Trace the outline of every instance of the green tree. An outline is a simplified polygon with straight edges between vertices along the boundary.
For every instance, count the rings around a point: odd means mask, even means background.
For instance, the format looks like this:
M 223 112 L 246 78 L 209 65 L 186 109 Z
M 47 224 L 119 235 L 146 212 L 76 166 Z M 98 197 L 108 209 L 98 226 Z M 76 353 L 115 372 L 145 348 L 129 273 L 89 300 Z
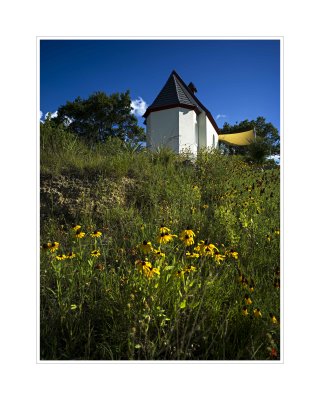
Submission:
M 251 129 L 255 129 L 257 140 L 257 145 L 252 144 L 252 146 L 233 146 L 224 144 L 224 148 L 226 148 L 229 153 L 234 154 L 238 154 L 249 155 L 250 152 L 257 154 L 263 152 L 267 155 L 276 154 L 280 154 L 280 138 L 278 130 L 270 123 L 268 123 L 264 117 L 259 116 L 256 120 L 245 120 L 235 124 L 236 125 L 232 125 L 225 123 L 220 131 L 222 134 L 229 133 L 234 133 L 243 131 Z
M 69 101 L 58 108 L 58 115 L 56 119 L 57 123 L 62 123 L 67 124 L 70 131 L 85 139 L 90 142 L 104 142 L 107 138 L 112 137 L 118 138 L 124 141 L 137 143 L 145 140 L 145 134 L 144 129 L 138 126 L 137 119 L 131 112 L 131 99 L 128 90 L 124 93 L 116 93 L 109 95 L 103 92 L 95 92 L 86 99 L 78 97 L 72 102 Z

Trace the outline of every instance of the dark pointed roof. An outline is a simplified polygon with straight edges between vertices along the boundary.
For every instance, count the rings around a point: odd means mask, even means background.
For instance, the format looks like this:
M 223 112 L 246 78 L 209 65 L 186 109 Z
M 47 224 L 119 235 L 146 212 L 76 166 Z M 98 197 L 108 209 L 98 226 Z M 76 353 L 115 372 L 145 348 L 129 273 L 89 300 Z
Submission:
M 153 111 L 158 111 L 171 108 L 178 107 L 182 107 L 192 109 L 198 114 L 203 110 L 206 114 L 208 118 L 217 132 L 219 132 L 219 129 L 211 114 L 202 104 L 197 98 L 192 91 L 184 82 L 176 72 L 177 71 L 173 71 L 162 89 L 156 98 L 153 102 L 147 109 L 143 117 L 147 118 L 148 115 Z

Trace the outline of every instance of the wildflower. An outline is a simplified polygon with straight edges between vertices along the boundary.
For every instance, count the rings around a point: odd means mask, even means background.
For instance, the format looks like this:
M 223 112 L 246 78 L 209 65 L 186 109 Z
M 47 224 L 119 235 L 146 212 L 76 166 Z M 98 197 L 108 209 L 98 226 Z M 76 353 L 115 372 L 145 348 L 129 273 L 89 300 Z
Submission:
M 101 232 L 97 230 L 96 230 L 90 234 L 90 236 L 95 238 L 98 237 L 102 236 L 102 232 Z
M 160 258 L 164 258 L 165 257 L 165 253 L 161 252 L 161 250 L 159 249 L 153 249 L 153 253 L 156 257 Z
M 82 229 L 78 229 L 76 232 L 76 235 L 74 235 L 78 238 L 83 238 L 85 235 L 85 233 L 80 230 Z
M 205 204 L 201 207 L 204 209 L 208 209 L 209 207 L 209 205 Z
M 245 297 L 245 303 L 248 305 L 252 304 L 252 301 L 250 297 L 248 297 L 250 296 L 246 294 Z
M 49 242 L 47 243 L 46 243 L 41 246 L 43 250 L 49 250 L 51 247 L 51 243 Z
M 161 233 L 158 237 L 158 241 L 160 244 L 164 244 L 168 243 L 173 240 L 174 237 L 177 237 L 177 235 L 175 235 L 168 233 Z
M 242 310 L 242 314 L 245 316 L 248 316 L 248 310 L 246 306 L 243 306 Z
M 162 234 L 162 233 L 166 234 L 170 233 L 170 229 L 166 227 L 163 225 L 161 225 L 159 229 L 159 233 Z
M 272 323 L 274 324 L 278 324 L 278 321 L 275 315 L 271 313 L 269 313 L 270 318 Z
M 76 257 L 76 253 L 75 253 L 72 251 L 67 254 L 66 255 L 67 260 L 68 259 L 72 259 Z
M 232 250 L 227 250 L 225 253 L 226 256 L 231 257 L 237 260 L 238 258 L 238 252 L 234 251 L 236 250 L 230 249 Z
M 267 237 L 266 238 L 268 242 L 270 242 L 272 238 L 270 234 L 269 234 L 265 236 Z
M 178 277 L 182 277 L 184 275 L 184 271 L 183 270 L 179 270 L 176 272 L 176 276 Z
M 94 250 L 92 251 L 91 252 L 91 256 L 94 257 L 99 257 L 101 254 L 99 250 Z
M 194 240 L 192 236 L 190 236 L 187 234 L 182 237 L 180 237 L 180 241 L 181 240 L 183 241 L 185 246 L 190 246 L 194 244 Z
M 214 253 L 215 260 L 220 266 L 220 262 L 224 260 L 226 257 L 227 256 L 222 255 L 217 252 Z
M 186 257 L 189 258 L 199 258 L 200 255 L 197 253 L 190 253 L 189 251 L 187 252 L 186 253 Z
M 141 260 L 137 260 L 135 264 L 138 266 L 140 272 L 145 274 L 148 279 L 152 278 L 155 274 L 160 275 L 160 272 L 158 268 L 152 266 L 151 262 L 147 261 L 148 260 L 143 261 Z
M 58 260 L 63 260 L 67 258 L 64 254 L 61 253 L 57 255 L 56 258 Z
M 192 266 L 186 266 L 183 270 L 184 273 L 188 273 L 196 271 L 196 268 L 195 267 L 191 265 Z
M 256 318 L 262 317 L 262 314 L 259 308 L 255 308 L 253 312 L 253 313 Z
M 280 235 L 280 230 L 276 229 L 278 230 L 276 230 L 273 232 L 277 235 Z
M 50 252 L 52 252 L 52 253 L 56 251 L 59 247 L 59 243 L 57 242 L 53 242 L 52 244 L 51 242 L 50 248 Z
M 77 230 L 81 229 L 81 225 L 75 224 L 77 225 L 73 225 L 71 229 L 75 231 L 79 231 Z
M 198 245 L 194 250 L 199 252 L 201 256 L 214 256 L 214 250 L 219 250 L 212 244 L 210 244 L 209 245 L 208 240 L 204 241 L 200 241 L 200 242 Z
M 153 251 L 153 249 L 152 245 L 150 241 L 144 240 L 143 243 L 142 243 L 138 246 L 141 251 L 145 254 L 147 254 Z
M 249 291 L 252 293 L 254 290 L 254 284 L 252 280 L 250 282 Z

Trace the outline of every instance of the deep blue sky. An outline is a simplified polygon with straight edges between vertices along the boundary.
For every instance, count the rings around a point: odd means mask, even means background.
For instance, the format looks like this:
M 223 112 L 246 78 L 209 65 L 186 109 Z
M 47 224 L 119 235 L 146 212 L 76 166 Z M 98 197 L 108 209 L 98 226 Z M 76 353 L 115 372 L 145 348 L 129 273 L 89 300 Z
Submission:
M 250 120 L 262 116 L 279 129 L 280 125 L 280 40 L 40 40 L 40 110 L 44 113 L 53 112 L 68 100 L 72 101 L 78 96 L 85 98 L 96 91 L 103 91 L 107 94 L 129 90 L 132 99 L 142 98 L 148 105 L 152 103 L 174 69 L 188 85 L 191 80 L 197 88 L 197 97 L 213 115 L 219 127 L 225 122 L 232 124 L 246 119 Z M 139 117 L 140 124 L 144 121 Z M 217 118 L 219 114 L 225 116 Z

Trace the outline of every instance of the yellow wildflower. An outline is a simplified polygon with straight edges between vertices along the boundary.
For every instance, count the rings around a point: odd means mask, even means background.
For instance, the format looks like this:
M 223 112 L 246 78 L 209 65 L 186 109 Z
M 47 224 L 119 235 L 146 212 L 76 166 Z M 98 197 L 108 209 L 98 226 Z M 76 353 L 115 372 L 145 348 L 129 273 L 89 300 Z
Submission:
M 140 272 L 145 274 L 146 277 L 150 279 L 151 278 L 155 275 L 155 274 L 160 275 L 160 272 L 158 268 L 152 266 L 151 262 L 147 261 L 148 260 L 142 261 L 143 260 L 138 260 L 134 263 L 138 266 Z
M 49 250 L 51 247 L 51 242 L 47 242 L 49 243 L 45 243 L 41 246 L 43 250 Z
M 145 254 L 147 254 L 153 251 L 153 249 L 152 245 L 150 241 L 144 240 L 143 243 L 142 243 L 138 246 L 141 251 Z
M 194 250 L 200 253 L 201 256 L 214 256 L 214 250 L 219 250 L 213 244 L 209 243 L 208 244 L 208 240 L 204 241 L 200 241 L 197 246 Z
M 75 236 L 78 238 L 83 238 L 85 235 L 84 231 L 83 233 L 79 228 L 76 232 Z
M 173 240 L 174 237 L 177 237 L 177 235 L 175 235 L 168 233 L 161 233 L 158 237 L 158 241 L 160 244 L 164 244 L 168 243 Z
M 94 250 L 92 251 L 91 252 L 91 256 L 94 257 L 99 257 L 101 254 L 99 250 Z
M 200 255 L 198 253 L 194 253 L 186 252 L 186 257 L 189 258 L 199 258 Z
M 76 253 L 75 253 L 71 251 L 71 253 L 70 251 L 67 255 L 66 253 L 66 258 L 68 259 L 72 259 L 76 257 Z
M 271 320 L 272 323 L 274 324 L 278 324 L 278 321 L 275 315 L 271 313 L 269 313 Z
M 81 229 L 81 225 L 75 224 L 77 225 L 73 225 L 71 229 L 75 231 L 79 231 L 77 230 Z
M 245 302 L 247 305 L 251 305 L 252 303 L 252 301 L 250 297 L 248 297 L 250 296 L 246 294 L 245 297 Z
M 194 232 L 188 227 L 180 233 L 179 239 L 183 241 L 185 245 L 186 246 L 190 246 L 194 244 L 194 237 L 196 236 Z
M 56 251 L 59 247 L 59 243 L 57 242 L 53 242 L 52 244 L 51 242 L 50 251 L 51 253 L 52 251 L 52 253 Z
M 262 317 L 262 314 L 259 308 L 255 308 L 253 312 L 255 317 L 257 318 Z
M 214 254 L 215 260 L 219 265 L 222 260 L 223 262 L 226 257 L 226 256 L 220 254 L 216 252 Z
M 67 258 L 64 254 L 61 253 L 57 255 L 56 258 L 58 260 L 63 260 Z
M 192 266 L 187 266 L 183 269 L 184 273 L 188 273 L 196 271 L 196 268 L 195 267 L 191 265 Z
M 102 232 L 101 232 L 97 230 L 96 230 L 90 234 L 90 236 L 95 238 L 98 237 L 102 236 Z
M 242 310 L 242 314 L 245 316 L 248 316 L 248 310 L 246 306 L 243 306 Z
M 163 225 L 161 225 L 159 229 L 159 233 L 161 234 L 165 233 L 163 234 L 166 234 L 170 233 L 171 230 Z
M 164 258 L 165 257 L 165 253 L 161 252 L 161 250 L 159 249 L 153 249 L 153 253 L 156 257 L 160 258 Z

